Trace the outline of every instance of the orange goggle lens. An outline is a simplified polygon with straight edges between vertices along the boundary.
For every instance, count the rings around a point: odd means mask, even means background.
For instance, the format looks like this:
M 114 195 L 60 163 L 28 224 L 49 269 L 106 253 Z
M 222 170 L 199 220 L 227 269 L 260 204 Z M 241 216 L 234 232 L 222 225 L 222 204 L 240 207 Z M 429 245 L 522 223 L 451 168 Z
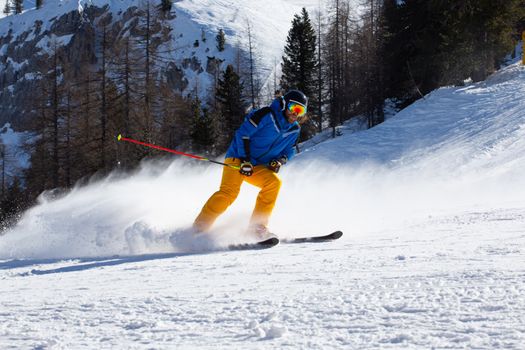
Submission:
M 294 113 L 298 116 L 303 116 L 306 112 L 306 107 L 302 105 L 297 103 L 292 102 L 288 104 L 288 109 L 289 111 Z

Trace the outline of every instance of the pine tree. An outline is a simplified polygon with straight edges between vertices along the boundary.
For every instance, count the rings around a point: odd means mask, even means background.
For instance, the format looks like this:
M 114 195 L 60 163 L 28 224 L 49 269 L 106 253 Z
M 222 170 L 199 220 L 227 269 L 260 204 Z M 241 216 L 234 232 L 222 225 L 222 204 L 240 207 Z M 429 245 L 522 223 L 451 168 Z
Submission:
M 59 146 L 60 142 L 60 126 L 61 122 L 60 103 L 62 97 L 63 91 L 60 81 L 63 70 L 59 62 L 59 50 L 58 45 L 55 41 L 54 46 L 53 57 L 53 61 L 50 79 L 52 83 L 52 87 L 49 101 L 51 112 L 50 110 L 51 131 L 50 133 L 52 149 L 51 163 L 52 167 L 51 176 L 53 188 L 57 188 L 59 186 L 60 166 Z
M 219 51 L 220 52 L 224 51 L 225 47 L 225 34 L 222 28 L 221 28 L 216 36 L 217 48 Z
M 241 124 L 243 120 L 246 104 L 243 99 L 243 85 L 240 81 L 240 77 L 236 73 L 232 65 L 228 65 L 222 76 L 219 80 L 216 94 L 217 96 L 219 110 L 221 117 L 221 129 L 223 130 L 222 137 L 224 142 L 229 142 L 232 138 L 235 131 Z
M 288 90 L 292 88 L 300 90 L 308 96 L 310 100 L 310 110 L 315 111 L 317 103 L 316 86 L 317 82 L 316 77 L 318 63 L 316 53 L 316 38 L 315 31 L 311 22 L 307 10 L 303 8 L 300 15 L 295 15 L 292 21 L 292 26 L 289 31 L 284 52 L 282 67 L 282 75 L 280 85 L 284 90 Z M 312 121 L 305 119 L 306 123 L 301 130 L 301 142 L 311 137 L 315 128 Z
M 356 41 L 360 48 L 360 57 L 354 60 L 360 62 L 360 90 L 364 92 L 364 96 L 360 96 L 360 103 L 363 112 L 367 118 L 369 128 L 370 128 L 384 121 L 384 80 L 380 54 L 383 41 L 384 24 L 384 10 L 382 2 L 375 0 L 367 0 L 366 7 L 361 16 L 361 26 L 358 32 Z
M 6 0 L 5 6 L 4 7 L 3 12 L 6 16 L 10 14 L 11 13 L 11 9 L 10 0 Z
M 23 0 L 14 0 L 14 6 L 15 14 L 19 14 L 22 13 L 23 9 Z
M 323 130 L 323 97 L 325 86 L 323 79 L 323 73 L 322 50 L 322 38 L 321 34 L 322 26 L 321 9 L 319 8 L 317 12 L 317 33 L 318 37 L 317 44 L 317 76 L 315 84 L 315 88 L 316 92 L 314 95 L 316 98 L 310 103 L 312 106 L 310 110 L 316 110 L 317 116 L 317 131 L 320 132 Z
M 162 12 L 167 13 L 171 12 L 173 3 L 173 0 L 161 0 L 161 8 Z
M 137 13 L 140 17 L 136 29 L 138 35 L 131 39 L 133 42 L 133 56 L 131 60 L 134 67 L 134 84 L 138 83 L 133 89 L 138 98 L 137 105 L 142 105 L 134 114 L 132 121 L 135 126 L 138 133 L 135 137 L 151 142 L 155 140 L 162 117 L 159 112 L 161 105 L 159 87 L 161 75 L 160 71 L 167 62 L 159 53 L 159 47 L 164 40 L 168 40 L 170 31 L 162 17 L 157 7 L 153 6 L 152 0 L 146 0 L 139 8 Z M 151 154 L 151 150 L 146 149 L 147 154 Z
M 108 26 L 109 26 L 109 17 L 105 17 L 99 24 L 100 35 L 99 39 L 100 53 L 99 51 L 100 61 L 100 67 L 97 73 L 99 82 L 98 97 L 99 107 L 98 119 L 100 131 L 99 142 L 100 169 L 105 169 L 108 164 L 106 157 L 107 157 L 106 148 L 109 141 L 108 124 L 108 120 L 110 115 L 109 110 L 108 92 L 109 80 L 108 73 L 109 55 L 112 39 L 110 38 Z
M 256 57 L 253 33 L 251 24 L 248 20 L 247 25 L 247 31 L 248 47 L 249 57 L 248 61 L 249 67 L 248 73 L 249 77 L 250 99 L 252 108 L 258 107 L 259 103 L 257 94 L 259 90 L 259 85 L 257 77 L 256 66 Z
M 195 150 L 207 154 L 213 153 L 213 147 L 216 135 L 214 121 L 206 109 L 202 109 L 200 100 L 197 98 L 192 102 L 193 120 L 193 126 L 191 136 Z
M 316 51 L 316 36 L 307 11 L 304 7 L 300 15 L 295 15 L 293 20 L 291 29 L 289 31 L 284 52 L 282 67 L 281 87 L 286 90 L 291 88 L 295 88 L 300 90 L 308 96 L 312 96 L 315 90 L 315 77 L 317 64 Z
M 328 101 L 328 113 L 330 125 L 332 129 L 332 138 L 337 135 L 337 126 L 341 124 L 345 118 L 345 109 L 351 102 L 353 98 L 351 95 L 352 88 L 349 84 L 348 76 L 352 69 L 345 69 L 349 61 L 347 56 L 349 51 L 348 44 L 350 36 L 349 21 L 350 8 L 349 3 L 338 0 L 333 0 L 331 8 L 329 27 L 324 39 L 324 70 L 327 89 Z

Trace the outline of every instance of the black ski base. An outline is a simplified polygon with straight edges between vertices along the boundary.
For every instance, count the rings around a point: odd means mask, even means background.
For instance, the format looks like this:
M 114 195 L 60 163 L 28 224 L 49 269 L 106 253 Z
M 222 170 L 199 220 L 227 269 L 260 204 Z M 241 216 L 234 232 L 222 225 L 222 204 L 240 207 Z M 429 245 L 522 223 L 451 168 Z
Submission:
M 319 243 L 331 241 L 336 240 L 342 237 L 343 233 L 342 231 L 335 231 L 327 235 L 315 236 L 296 238 L 293 239 L 283 240 L 280 242 L 287 243 Z
M 272 237 L 270 238 L 262 241 L 251 243 L 234 244 L 229 246 L 228 249 L 231 250 L 254 250 L 267 249 L 279 244 L 280 240 L 276 237 Z

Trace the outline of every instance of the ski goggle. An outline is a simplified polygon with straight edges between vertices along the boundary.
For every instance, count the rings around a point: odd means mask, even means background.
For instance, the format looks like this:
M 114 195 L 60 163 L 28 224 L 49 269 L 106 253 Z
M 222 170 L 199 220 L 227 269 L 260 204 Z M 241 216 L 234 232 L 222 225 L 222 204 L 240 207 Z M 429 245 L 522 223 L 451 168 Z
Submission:
M 288 107 L 287 107 L 290 112 L 295 113 L 298 117 L 305 115 L 307 110 L 306 106 L 303 105 L 297 102 L 294 102 L 292 101 L 288 103 Z

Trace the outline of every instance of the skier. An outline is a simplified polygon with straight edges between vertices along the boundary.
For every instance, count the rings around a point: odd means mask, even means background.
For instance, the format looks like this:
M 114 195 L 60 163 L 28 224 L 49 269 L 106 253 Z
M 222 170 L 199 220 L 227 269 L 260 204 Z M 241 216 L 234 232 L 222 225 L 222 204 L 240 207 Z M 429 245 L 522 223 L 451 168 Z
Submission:
M 249 232 L 261 240 L 274 236 L 268 229 L 268 223 L 281 187 L 281 180 L 277 173 L 295 154 L 294 146 L 300 133 L 300 126 L 297 119 L 305 115 L 307 108 L 307 98 L 301 91 L 291 90 L 281 97 L 276 98 L 270 105 L 253 111 L 247 115 L 243 123 L 236 132 L 226 155 L 225 164 L 237 166 L 239 170 L 228 166 L 224 166 L 220 189 L 210 197 L 195 220 L 193 225 L 195 232 L 204 232 L 208 231 L 216 219 L 234 202 L 238 196 L 243 180 L 261 189 L 258 195 L 250 221 Z

